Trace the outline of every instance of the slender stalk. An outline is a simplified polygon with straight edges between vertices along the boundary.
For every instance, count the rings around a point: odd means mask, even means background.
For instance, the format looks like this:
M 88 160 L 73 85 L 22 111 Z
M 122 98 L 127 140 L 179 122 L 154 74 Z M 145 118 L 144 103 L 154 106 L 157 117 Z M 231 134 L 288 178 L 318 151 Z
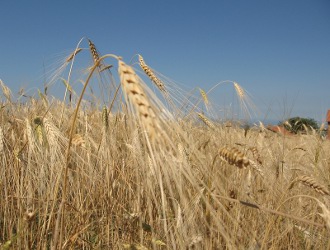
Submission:
M 70 154 L 70 150 L 76 121 L 80 105 L 85 92 L 89 82 L 95 70 L 103 59 L 107 57 L 113 57 L 117 59 L 118 57 L 114 55 L 110 54 L 109 54 L 102 57 L 97 61 L 95 63 L 91 70 L 85 83 L 81 93 L 73 116 L 73 120 L 70 131 L 68 147 L 66 153 L 65 157 L 66 161 L 64 169 L 63 189 L 61 202 L 59 208 L 55 226 L 54 240 L 52 249 L 57 249 L 58 243 L 59 240 L 59 246 L 63 245 L 62 244 L 62 240 L 64 223 L 63 219 L 64 217 L 64 207 L 66 200 L 67 186 L 68 178 L 68 174 Z M 60 224 L 60 229 L 59 227 Z

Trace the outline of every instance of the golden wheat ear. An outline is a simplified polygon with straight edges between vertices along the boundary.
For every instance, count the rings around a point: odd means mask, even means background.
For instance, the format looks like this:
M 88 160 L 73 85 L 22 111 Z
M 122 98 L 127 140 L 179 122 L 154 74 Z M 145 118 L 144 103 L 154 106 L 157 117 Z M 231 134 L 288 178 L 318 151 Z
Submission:
M 235 148 L 225 147 L 224 147 L 219 150 L 219 154 L 221 158 L 221 159 L 225 161 L 231 165 L 234 165 L 240 168 L 246 168 L 251 165 L 250 160 L 241 152 L 237 149 Z
M 66 60 L 66 62 L 70 62 L 78 53 L 82 51 L 82 48 L 77 48 L 75 51 L 70 54 Z
M 12 93 L 9 87 L 6 86 L 0 78 L 0 86 L 2 89 L 2 91 L 4 95 L 9 102 L 11 102 Z
M 106 106 L 103 106 L 102 111 L 102 120 L 104 129 L 107 130 L 109 126 L 109 122 L 108 111 Z
M 99 55 L 93 42 L 89 39 L 88 38 L 88 42 L 90 50 L 90 51 L 94 60 L 94 62 L 98 61 L 99 57 Z
M 203 114 L 201 113 L 197 113 L 198 116 L 203 122 L 204 123 L 210 128 L 213 129 L 215 129 L 215 125 Z
M 253 156 L 254 160 L 256 160 L 258 164 L 262 165 L 262 162 L 261 157 L 257 148 L 258 147 L 251 147 L 247 150 L 250 151 L 251 151 Z
M 322 210 L 322 213 L 318 214 L 323 218 L 326 223 L 326 227 L 330 230 L 330 212 L 328 208 L 327 209 L 326 205 L 321 202 L 317 200 L 317 202 L 319 206 Z
M 156 76 L 152 70 L 145 62 L 142 56 L 140 55 L 138 55 L 139 60 L 139 64 L 141 68 L 153 83 L 158 87 L 160 91 L 165 92 L 166 92 L 164 83 Z
M 203 89 L 199 88 L 199 91 L 201 95 L 204 102 L 205 107 L 207 108 L 209 104 L 209 100 L 207 94 Z
M 323 195 L 330 195 L 330 193 L 325 186 L 322 185 L 317 182 L 314 178 L 304 175 L 300 176 L 299 176 L 290 184 L 289 189 L 294 188 L 292 187 L 296 184 L 295 183 L 299 182 L 313 189 L 317 192 Z
M 130 103 L 134 106 L 135 110 L 139 117 L 142 124 L 147 131 L 150 137 L 154 138 L 157 132 L 158 124 L 157 116 L 156 115 L 147 96 L 146 95 L 136 74 L 132 67 L 126 64 L 122 60 L 118 60 L 118 72 L 123 89 Z
M 98 65 L 98 69 L 102 69 L 100 70 L 103 71 L 110 68 L 112 66 L 108 65 L 110 66 L 103 66 L 102 62 L 99 62 L 100 56 L 100 55 L 97 50 L 95 45 L 89 38 L 88 40 L 89 48 L 95 65 L 95 63 L 97 63 L 98 62 Z

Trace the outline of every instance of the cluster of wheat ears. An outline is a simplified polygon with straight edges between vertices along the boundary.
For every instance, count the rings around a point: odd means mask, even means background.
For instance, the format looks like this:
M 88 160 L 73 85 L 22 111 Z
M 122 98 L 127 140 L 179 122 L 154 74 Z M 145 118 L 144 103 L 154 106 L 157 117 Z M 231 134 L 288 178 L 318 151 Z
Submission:
M 248 115 L 251 102 L 245 90 L 238 83 L 229 81 L 221 82 L 208 91 L 203 90 L 186 92 L 172 81 L 158 73 L 149 66 L 141 55 L 134 56 L 130 65 L 120 57 L 112 54 L 101 55 L 92 41 L 87 39 L 88 48 L 82 48 L 83 38 L 72 53 L 51 73 L 43 91 L 38 90 L 37 97 L 21 88 L 18 98 L 14 96 L 9 87 L 0 79 L 2 92 L 0 118 L 0 244 L 0 249 L 330 249 L 330 192 L 330 142 L 322 139 L 318 131 L 310 130 L 307 134 L 292 136 L 279 135 L 265 129 L 262 123 L 244 129 L 239 121 L 215 119 L 215 109 L 209 96 L 216 86 L 223 84 L 232 84 L 243 113 Z M 90 51 L 93 64 L 83 69 L 75 70 L 84 51 Z M 52 96 L 48 93 L 59 84 L 65 91 L 63 100 Z

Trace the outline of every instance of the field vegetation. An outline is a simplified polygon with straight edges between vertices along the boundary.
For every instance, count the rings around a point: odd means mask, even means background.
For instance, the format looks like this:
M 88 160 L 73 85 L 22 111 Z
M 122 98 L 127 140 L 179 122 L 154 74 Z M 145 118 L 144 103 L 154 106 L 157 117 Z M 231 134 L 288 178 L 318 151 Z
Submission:
M 153 70 L 141 55 L 135 56 L 129 64 L 120 57 L 112 54 L 101 55 L 91 40 L 82 40 L 72 54 L 66 57 L 45 85 L 36 95 L 30 96 L 22 89 L 16 98 L 7 84 L 0 80 L 3 95 L 1 100 L 0 121 L 0 248 L 5 249 L 330 249 L 330 141 L 324 139 L 316 129 L 309 129 L 305 134 L 283 135 L 267 130 L 261 122 L 247 128 L 243 123 L 255 109 L 244 88 L 236 82 L 224 81 L 215 86 L 231 85 L 235 91 L 243 119 L 232 120 L 215 118 L 216 110 L 208 96 L 212 92 L 197 88 L 190 92 L 183 91 L 170 80 Z M 93 63 L 83 70 L 75 71 L 80 54 L 90 52 Z M 58 84 L 64 87 L 63 99 L 51 96 L 52 88 Z

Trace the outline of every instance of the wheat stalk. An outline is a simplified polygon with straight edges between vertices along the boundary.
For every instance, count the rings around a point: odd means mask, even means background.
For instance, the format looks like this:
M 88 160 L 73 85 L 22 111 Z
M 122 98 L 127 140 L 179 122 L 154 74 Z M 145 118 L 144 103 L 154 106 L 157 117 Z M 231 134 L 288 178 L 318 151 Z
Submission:
M 151 81 L 155 83 L 155 84 L 162 92 L 166 92 L 165 87 L 165 86 L 161 80 L 156 76 L 152 70 L 145 62 L 142 56 L 140 55 L 138 55 L 139 59 L 139 64 L 140 66 L 146 74 L 150 79 Z
M 135 108 L 136 112 L 137 112 L 144 127 L 149 134 L 152 139 L 157 132 L 158 122 L 156 118 L 156 115 L 145 93 L 133 68 L 126 64 L 122 60 L 118 60 L 118 72 L 123 89 L 126 95 Z
M 108 65 L 104 66 L 101 70 L 100 68 L 100 73 L 111 68 L 112 67 L 114 66 L 112 65 Z
M 3 153 L 4 149 L 4 136 L 2 128 L 0 126 L 0 153 Z
M 330 195 L 330 194 L 326 187 L 325 187 L 317 182 L 314 178 L 304 175 L 298 177 L 290 184 L 289 189 L 293 188 L 294 184 L 298 182 L 300 182 L 306 186 L 307 186 L 313 189 L 317 192 L 323 195 Z

